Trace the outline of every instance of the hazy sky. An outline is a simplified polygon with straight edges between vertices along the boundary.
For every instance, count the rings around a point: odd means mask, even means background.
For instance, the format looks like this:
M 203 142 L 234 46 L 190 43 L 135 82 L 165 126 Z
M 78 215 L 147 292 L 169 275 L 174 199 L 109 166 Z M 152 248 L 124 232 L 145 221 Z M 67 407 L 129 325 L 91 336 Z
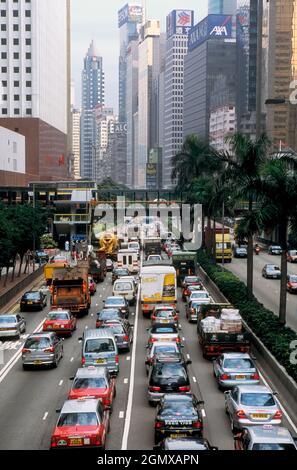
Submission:
M 119 35 L 117 13 L 119 9 L 128 2 L 124 0 L 72 0 L 72 61 L 73 77 L 75 84 L 75 100 L 76 106 L 81 107 L 81 72 L 83 65 L 83 59 L 93 38 L 103 58 L 104 68 L 106 79 L 106 105 L 111 106 L 117 111 L 118 109 L 118 67 L 119 45 Z M 165 33 L 166 16 L 172 9 L 193 9 L 195 12 L 195 23 L 206 16 L 207 10 L 208 0 L 147 0 L 148 18 L 155 19 L 160 19 L 162 29 Z M 131 1 L 130 3 L 141 4 L 141 0 Z

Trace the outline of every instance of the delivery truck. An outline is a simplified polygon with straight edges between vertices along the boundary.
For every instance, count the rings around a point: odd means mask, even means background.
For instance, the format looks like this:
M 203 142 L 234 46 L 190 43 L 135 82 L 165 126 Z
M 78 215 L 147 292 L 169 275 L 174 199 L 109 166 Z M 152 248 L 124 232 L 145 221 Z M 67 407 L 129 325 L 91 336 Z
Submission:
M 172 256 L 172 261 L 173 265 L 176 270 L 177 274 L 177 282 L 178 286 L 181 286 L 185 276 L 190 276 L 196 274 L 197 260 L 197 253 L 193 251 L 173 251 Z
M 176 307 L 177 301 L 177 290 L 176 271 L 171 263 L 161 262 L 156 263 L 152 262 L 145 262 L 141 270 L 140 277 L 141 283 L 140 287 L 141 291 L 141 309 L 144 317 L 150 317 L 153 310 L 156 305 L 164 304 Z

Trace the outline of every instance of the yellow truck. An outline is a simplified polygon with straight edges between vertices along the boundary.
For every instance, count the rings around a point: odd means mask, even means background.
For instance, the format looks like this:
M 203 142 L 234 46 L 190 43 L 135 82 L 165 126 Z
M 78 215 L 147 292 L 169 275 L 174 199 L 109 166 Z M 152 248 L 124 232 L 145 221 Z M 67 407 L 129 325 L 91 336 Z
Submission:
M 215 253 L 216 261 L 222 261 L 222 260 L 224 256 L 224 262 L 231 262 L 232 260 L 232 251 L 230 233 L 230 229 L 225 227 L 223 236 L 223 229 L 218 227 L 215 231 Z
M 68 263 L 61 262 L 57 262 L 55 263 L 47 263 L 44 267 L 44 276 L 46 283 L 47 286 L 51 286 L 52 284 L 53 274 L 54 270 L 56 270 L 63 269 L 68 266 Z
M 174 267 L 165 262 L 160 262 L 156 264 L 153 262 L 145 262 L 142 267 L 140 276 L 141 280 L 141 309 L 144 317 L 150 317 L 156 305 L 164 304 L 176 307 L 177 301 L 177 288 L 176 271 Z

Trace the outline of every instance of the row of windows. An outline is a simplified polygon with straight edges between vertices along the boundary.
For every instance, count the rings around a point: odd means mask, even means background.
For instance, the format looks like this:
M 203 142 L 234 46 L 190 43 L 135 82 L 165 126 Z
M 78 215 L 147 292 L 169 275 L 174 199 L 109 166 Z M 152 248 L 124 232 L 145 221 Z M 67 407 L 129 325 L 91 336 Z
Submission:
M 13 24 L 13 31 L 19 31 L 20 29 L 19 30 L 19 25 L 17 24 Z M 1 24 L 1 31 L 7 31 L 7 25 L 5 24 Z M 31 31 L 31 24 L 26 24 L 25 27 L 25 31 Z
M 19 3 L 19 0 L 13 0 L 13 3 Z M 31 3 L 31 0 L 25 0 L 25 3 Z M 6 3 L 6 0 L 1 0 L 0 4 L 1 3 Z
M 2 9 L 0 13 L 1 17 L 6 17 L 7 15 L 7 11 Z M 13 17 L 19 17 L 19 10 L 13 10 L 12 13 L 13 13 Z M 31 17 L 31 10 L 25 10 L 25 17 Z
M 20 109 L 18 108 L 14 108 L 14 115 L 20 115 Z M 6 108 L 2 108 L 2 115 L 7 115 L 8 113 L 8 109 Z M 26 115 L 32 115 L 32 109 L 28 108 L 26 110 Z
M 7 80 L 3 80 L 1 81 L 2 83 L 2 87 L 4 88 L 8 86 L 8 84 Z M 14 87 L 18 87 L 20 86 L 20 82 L 18 81 L 14 81 L 13 84 Z M 26 87 L 28 87 L 28 88 L 32 86 L 32 82 L 30 81 L 26 81 Z
M 19 73 L 20 71 L 20 67 L 13 67 L 13 73 Z M 7 67 L 1 67 L 1 73 L 7 73 L 8 69 Z M 31 67 L 26 67 L 25 69 L 26 73 L 31 73 L 32 69 Z
M 16 101 L 20 101 L 20 96 L 19 94 L 15 94 L 13 98 L 15 102 Z M 8 97 L 7 93 L 2 95 L 2 100 L 5 101 L 7 101 Z M 32 95 L 26 95 L 26 101 L 32 101 Z
M 17 46 L 21 43 L 20 42 L 19 38 L 13 38 L 13 45 Z M 31 38 L 26 38 L 25 40 L 25 44 L 26 46 L 30 46 L 32 43 Z M 3 46 L 7 45 L 7 41 L 8 42 L 6 38 L 1 38 L 1 45 Z
M 13 59 L 18 59 L 20 58 L 20 54 L 19 52 L 15 52 L 14 54 L 13 52 Z M 7 59 L 7 55 L 9 55 L 5 52 L 2 52 L 1 55 L 1 59 Z M 26 59 L 30 60 L 32 57 L 31 53 L 26 53 L 25 56 Z

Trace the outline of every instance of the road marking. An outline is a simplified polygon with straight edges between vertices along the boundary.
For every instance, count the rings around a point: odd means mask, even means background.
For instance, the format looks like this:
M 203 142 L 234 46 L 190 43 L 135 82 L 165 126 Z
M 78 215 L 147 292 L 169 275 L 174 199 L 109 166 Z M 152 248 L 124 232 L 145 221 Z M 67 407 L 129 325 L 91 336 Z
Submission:
M 70 362 L 73 362 L 74 358 L 73 356 L 70 360 Z
M 85 329 L 88 329 L 88 326 L 86 324 Z
M 119 416 L 120 419 L 123 419 L 125 415 L 125 412 L 124 411 L 120 411 Z
M 131 357 L 129 356 L 125 359 L 128 361 L 130 361 Z
M 190 355 L 189 354 L 186 355 L 188 360 L 189 358 L 190 360 Z
M 60 380 L 59 385 L 59 386 L 63 386 L 62 385 L 64 381 L 62 380 Z
M 3 381 L 6 376 L 18 361 L 21 357 L 22 353 L 22 346 L 13 356 L 9 361 L 0 371 L 0 383 Z M 34 333 L 38 332 L 40 331 L 45 320 L 45 317 L 41 322 L 36 328 L 33 332 Z
M 125 378 L 123 382 L 124 384 L 128 384 L 128 378 Z
M 135 316 L 135 312 L 132 312 L 131 315 L 134 316 Z
M 133 338 L 132 357 L 130 375 L 130 381 L 128 395 L 128 401 L 126 411 L 124 430 L 123 434 L 121 450 L 127 450 L 128 440 L 131 422 L 132 408 L 133 402 L 134 388 L 135 374 L 136 354 L 138 325 L 138 318 L 140 299 L 140 289 L 138 289 L 137 296 L 137 303 L 135 315 L 135 322 L 133 332 Z M 142 255 L 141 253 L 140 266 L 142 266 Z
M 202 409 L 201 411 L 203 419 L 204 417 L 205 419 L 206 415 L 205 409 Z
M 196 377 L 193 377 L 193 382 L 196 383 L 197 383 L 197 381 Z
M 95 315 L 92 313 L 91 316 L 92 317 Z
M 185 341 L 185 337 L 183 337 L 182 340 Z
M 49 413 L 47 412 L 46 412 L 43 417 L 43 421 L 45 421 L 46 420 Z

